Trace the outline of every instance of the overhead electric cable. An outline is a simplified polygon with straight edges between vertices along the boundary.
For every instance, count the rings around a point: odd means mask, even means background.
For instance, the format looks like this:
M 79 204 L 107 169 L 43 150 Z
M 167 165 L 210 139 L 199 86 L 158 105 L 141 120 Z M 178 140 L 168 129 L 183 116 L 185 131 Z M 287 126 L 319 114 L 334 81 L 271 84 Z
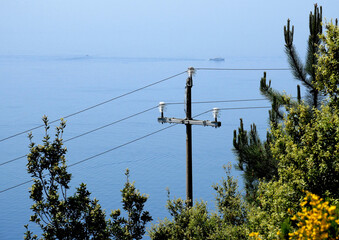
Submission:
M 68 115 L 63 117 L 65 119 L 81 113 L 97 107 L 105 104 L 118 99 L 126 96 L 144 89 L 150 87 L 168 80 L 183 74 L 187 72 L 185 71 L 179 73 L 163 79 L 147 85 L 131 91 L 118 96 L 105 101 L 86 108 Z M 4 138 L 2 139 L 0 139 L 0 143 L 4 141 L 23 134 L 26 133 L 42 127 L 44 126 L 43 124 L 33 128 L 20 132 Z M 54 123 L 60 120 L 58 119 L 54 120 L 49 122 L 52 123 Z
M 26 154 L 15 158 L 2 163 L 0 163 L 0 166 L 2 166 L 15 161 L 23 158 L 27 156 Z
M 253 106 L 255 107 L 237 107 L 231 108 L 233 107 L 229 108 L 220 108 L 218 109 L 222 111 L 225 110 L 241 110 L 256 109 L 267 109 L 272 107 L 270 106 L 257 106 L 259 107 Z M 208 110 L 199 114 L 194 116 L 193 118 L 197 117 L 204 114 L 209 113 L 207 112 L 212 112 L 213 110 L 214 109 L 209 109 L 211 110 Z
M 89 131 L 76 136 L 69 138 L 63 142 L 67 142 L 80 137 L 99 130 L 104 128 L 115 124 L 128 119 L 146 112 L 154 109 L 158 107 L 159 106 L 155 106 L 137 113 L 121 119 L 105 125 Z M 248 99 L 228 100 L 224 100 L 208 101 L 192 102 L 192 104 L 196 104 L 215 103 L 236 102 L 246 102 L 257 101 L 261 101 L 268 100 L 263 98 L 261 99 Z M 21 156 L 20 156 L 2 163 L 0 163 L 0 167 L 7 164 L 23 158 L 27 156 L 28 155 L 23 155 Z M 168 104 L 166 105 L 184 104 L 184 102 L 170 102 L 165 104 Z M 246 107 L 244 108 L 227 108 L 227 110 L 247 109 Z M 296 97 L 291 97 L 294 98 Z
M 93 132 L 100 130 L 107 127 L 118 123 L 131 118 L 149 111 L 154 109 L 158 107 L 159 106 L 155 106 L 142 111 L 131 115 L 127 117 L 117 120 L 113 122 L 97 128 L 86 132 L 70 138 L 63 141 L 66 142 L 67 142 L 75 139 L 86 135 Z M 0 163 L 0 166 L 5 165 L 7 164 L 23 158 L 27 156 L 28 155 L 23 155 L 19 157 L 17 157 L 15 158 L 2 163 Z
M 175 126 L 176 124 L 163 128 L 158 130 L 150 133 L 143 136 L 130 141 L 112 148 L 100 153 L 96 154 L 92 156 L 79 161 L 72 164 L 68 165 L 68 167 L 71 167 L 82 163 L 92 159 L 99 156 L 103 155 L 109 152 L 113 151 L 130 144 L 145 138 L 167 129 Z M 1 190 L 0 189 L 0 194 L 2 193 L 18 187 L 26 184 L 33 181 L 34 180 L 29 180 L 27 181 L 26 181 L 8 188 Z
M 282 71 L 293 70 L 290 68 L 195 68 L 195 70 L 212 70 L 229 71 Z
M 206 101 L 202 101 L 192 102 L 192 104 L 198 104 L 215 103 L 219 103 L 236 102 L 244 102 L 261 101 L 270 101 L 270 100 L 265 98 L 261 98 L 259 99 L 245 99 L 227 100 L 222 100 Z M 184 102 L 166 102 L 166 105 L 174 105 L 185 104 Z M 297 97 L 291 97 L 291 99 L 297 99 Z
M 64 141 L 65 142 L 70 141 L 72 140 L 88 134 L 117 123 L 138 115 L 151 110 L 158 107 L 159 106 L 155 106 L 155 107 L 150 108 L 140 112 L 127 117 L 108 124 L 103 126 L 89 131 L 79 135 L 73 137 Z M 268 100 L 263 98 L 261 99 L 247 99 L 227 100 L 208 101 L 192 102 L 192 104 L 214 103 L 233 102 L 242 102 L 259 101 Z M 0 166 L 5 165 L 7 164 L 23 158 L 27 156 L 28 155 L 23 155 L 19 157 L 17 157 L 15 158 L 2 163 L 0 163 Z M 166 103 L 167 105 L 184 104 L 183 102 L 169 102 L 171 103 Z
M 167 129 L 176 126 L 174 125 L 170 125 L 170 126 L 160 129 L 151 133 L 147 134 L 143 136 L 130 141 L 115 147 L 100 153 L 87 158 L 72 164 L 68 165 L 70 167 L 74 166 L 92 159 L 94 158 L 102 155 L 120 148 L 135 142 L 150 136 L 162 131 L 166 130 Z
M 64 142 L 67 142 L 86 135 L 90 133 L 94 132 L 107 127 L 123 121 L 133 117 L 157 108 L 159 106 L 155 106 L 137 113 L 105 125 L 97 128 L 78 135 L 65 140 Z M 249 101 L 253 101 L 268 100 L 266 99 L 244 99 L 242 100 L 232 100 L 216 101 L 212 101 L 192 102 L 197 104 L 201 103 L 209 103 L 228 102 L 236 102 Z M 270 108 L 268 107 L 242 107 L 240 108 L 222 108 L 219 110 L 234 110 L 262 108 Z M 20 156 L 2 163 L 0 163 L 0 167 L 7 164 L 18 160 L 23 158 L 27 156 L 26 154 L 21 156 Z M 179 103 L 165 103 L 169 105 L 172 104 L 183 104 L 185 103 L 181 103 L 177 102 Z M 208 112 L 212 110 L 208 110 L 207 112 Z M 206 112 L 202 113 L 203 114 Z
M 192 104 L 198 104 L 215 103 L 219 103 L 236 102 L 246 102 L 257 101 L 261 101 L 265 100 L 269 101 L 270 100 L 263 98 L 259 98 L 261 99 L 244 99 L 228 100 L 222 100 L 206 101 L 200 101 L 192 102 Z M 166 105 L 171 105 L 182 104 L 186 104 L 183 102 L 166 102 Z
M 21 183 L 5 189 L 0 191 L 0 193 L 2 193 L 18 187 L 24 185 L 33 181 L 34 180 L 28 180 L 26 181 Z
M 68 167 L 71 167 L 82 163 L 97 157 L 105 154 L 109 152 L 113 151 L 130 144 L 138 141 L 165 130 L 175 126 L 179 124 L 174 124 L 169 126 L 150 133 L 143 136 L 130 141 L 112 148 L 100 153 L 96 154 L 92 156 L 79 161 L 72 164 L 68 165 Z M 27 181 L 26 181 L 8 188 L 1 190 L 0 189 L 0 194 L 2 193 L 18 187 L 26 184 L 32 181 L 33 180 L 29 180 Z M 249 109 L 254 109 L 267 108 L 271 108 L 269 107 L 264 106 L 262 107 L 253 107 L 233 108 L 222 108 L 218 110 L 230 110 Z M 212 110 L 208 110 L 194 116 L 192 117 L 194 118 L 209 112 L 214 111 Z
M 243 107 L 227 108 L 219 108 L 219 110 L 243 110 L 247 109 L 245 110 L 250 109 L 265 109 L 272 108 L 272 106 L 264 106 L 260 107 Z
M 97 128 L 81 134 L 70 138 L 64 141 L 65 142 L 67 142 L 83 136 L 88 134 L 102 129 L 107 127 L 118 123 L 126 120 L 136 116 L 144 113 L 154 109 L 157 108 L 158 108 L 158 106 L 154 106 L 154 107 L 149 108 L 140 112 L 136 113 L 124 118 L 118 120 L 113 122 Z

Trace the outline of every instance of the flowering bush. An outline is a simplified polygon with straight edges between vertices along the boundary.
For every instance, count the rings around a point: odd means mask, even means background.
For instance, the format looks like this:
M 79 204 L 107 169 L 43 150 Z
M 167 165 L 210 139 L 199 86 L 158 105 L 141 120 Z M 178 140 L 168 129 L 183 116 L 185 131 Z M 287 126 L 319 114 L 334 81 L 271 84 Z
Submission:
M 278 239 L 301 240 L 308 240 L 306 239 L 319 240 L 327 239 L 330 240 L 339 240 L 339 211 L 336 206 L 333 205 L 331 206 L 328 201 L 325 201 L 321 198 L 315 194 L 309 193 L 311 192 L 306 192 L 306 196 L 300 204 L 301 211 L 293 215 L 292 219 L 292 226 L 295 222 L 296 230 L 293 232 L 288 232 L 291 231 L 291 221 L 285 221 L 285 226 L 282 226 L 282 230 L 277 232 Z M 249 235 L 249 239 L 257 240 L 261 240 L 260 232 L 251 232 Z M 293 214 L 290 208 L 288 213 Z
M 259 236 L 259 232 L 253 232 L 249 234 L 249 237 L 252 239 L 257 240 L 261 240 L 261 238 Z
M 298 229 L 294 232 L 289 234 L 289 239 L 295 239 L 299 240 L 306 239 L 312 239 L 316 240 L 325 239 L 339 239 L 339 227 L 338 210 L 336 210 L 336 206 L 330 206 L 329 203 L 318 196 L 307 191 L 305 199 L 300 204 L 301 208 L 301 212 L 296 213 L 291 220 L 297 222 Z

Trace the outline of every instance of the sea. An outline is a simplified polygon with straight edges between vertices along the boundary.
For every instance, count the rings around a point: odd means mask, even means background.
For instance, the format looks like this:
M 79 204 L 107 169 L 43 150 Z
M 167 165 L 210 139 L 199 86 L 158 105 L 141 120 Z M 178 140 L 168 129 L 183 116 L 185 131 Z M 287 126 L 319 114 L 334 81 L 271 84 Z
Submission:
M 234 56 L 225 57 L 225 61 L 210 61 L 205 58 L 142 58 L 87 55 L 0 55 L 0 61 L 0 153 L 0 239 L 22 239 L 25 231 L 24 225 L 29 223 L 29 228 L 35 233 L 40 234 L 39 228 L 29 221 L 32 212 L 30 208 L 33 202 L 29 197 L 29 189 L 32 185 L 31 178 L 26 169 L 27 159 L 23 156 L 29 152 L 28 132 L 32 132 L 34 142 L 40 145 L 45 134 L 41 119 L 45 114 L 52 123 L 48 133 L 53 138 L 60 118 L 66 117 L 67 124 L 63 137 L 67 150 L 66 159 L 68 165 L 77 164 L 67 169 L 72 174 L 70 195 L 80 183 L 85 183 L 93 198 L 97 199 L 108 216 L 112 210 L 122 209 L 121 190 L 126 182 L 125 171 L 128 167 L 130 174 L 130 181 L 135 181 L 135 186 L 140 192 L 149 196 L 144 209 L 149 211 L 155 224 L 162 219 L 171 217 L 166 207 L 167 199 L 186 198 L 186 131 L 184 125 L 179 124 L 167 129 L 171 124 L 162 124 L 157 121 L 160 113 L 157 107 L 160 102 L 167 102 L 164 117 L 185 118 L 185 88 L 188 67 L 194 67 L 192 94 L 192 114 L 199 120 L 214 120 L 210 109 L 217 107 L 221 109 L 218 119 L 222 127 L 192 126 L 193 162 L 193 201 L 206 201 L 210 211 L 215 212 L 215 192 L 211 185 L 218 183 L 226 176 L 223 167 L 227 164 L 236 165 L 236 157 L 233 151 L 233 131 L 239 127 L 240 117 L 244 122 L 244 126 L 248 131 L 254 122 L 260 135 L 264 140 L 268 126 L 268 108 L 270 104 L 260 93 L 259 88 L 260 80 L 266 70 L 268 80 L 272 80 L 271 86 L 292 96 L 296 95 L 296 82 L 289 70 L 281 70 L 289 67 L 285 56 L 240 57 Z M 232 175 L 238 180 L 239 191 L 243 192 L 243 184 L 241 172 L 232 167 Z

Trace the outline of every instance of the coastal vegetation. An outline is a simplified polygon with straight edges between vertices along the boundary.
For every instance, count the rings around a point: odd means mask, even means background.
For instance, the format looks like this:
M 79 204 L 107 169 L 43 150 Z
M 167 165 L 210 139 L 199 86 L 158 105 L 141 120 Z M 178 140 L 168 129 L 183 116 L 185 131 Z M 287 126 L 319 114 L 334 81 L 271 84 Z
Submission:
M 269 112 L 270 127 L 267 132 L 265 141 L 260 140 L 255 124 L 246 132 L 241 119 L 239 129 L 234 134 L 234 151 L 237 158 L 236 168 L 243 172 L 245 187 L 245 195 L 239 189 L 237 181 L 231 174 L 231 164 L 225 165 L 225 177 L 213 187 L 216 197 L 216 211 L 208 210 L 206 201 L 198 201 L 191 207 L 182 199 L 172 199 L 168 190 L 167 208 L 171 216 L 152 224 L 147 233 L 151 239 L 339 239 L 339 104 L 338 100 L 339 88 L 339 29 L 337 21 L 323 24 L 321 7 L 315 5 L 314 12 L 310 13 L 310 33 L 305 65 L 300 59 L 293 43 L 294 27 L 288 22 L 284 29 L 285 49 L 294 77 L 301 82 L 306 91 L 306 96 L 303 100 L 300 93 L 295 99 L 272 88 L 264 75 L 260 82 L 260 92 L 271 101 L 272 108 Z M 85 184 L 81 184 L 73 195 L 69 195 L 71 175 L 67 170 L 65 155 L 67 151 L 63 144 L 62 135 L 66 124 L 63 120 L 56 129 L 55 140 L 50 140 L 48 119 L 44 116 L 45 134 L 42 145 L 34 144 L 32 134 L 27 168 L 34 181 L 29 196 L 33 200 L 31 222 L 37 224 L 42 230 L 42 239 L 141 239 L 146 232 L 146 224 L 152 221 L 152 217 L 143 207 L 149 196 L 140 193 L 129 179 L 129 171 L 126 169 L 126 183 L 121 191 L 124 214 L 119 210 L 112 211 L 109 218 L 96 199 L 92 197 Z M 40 239 L 26 226 L 25 239 Z

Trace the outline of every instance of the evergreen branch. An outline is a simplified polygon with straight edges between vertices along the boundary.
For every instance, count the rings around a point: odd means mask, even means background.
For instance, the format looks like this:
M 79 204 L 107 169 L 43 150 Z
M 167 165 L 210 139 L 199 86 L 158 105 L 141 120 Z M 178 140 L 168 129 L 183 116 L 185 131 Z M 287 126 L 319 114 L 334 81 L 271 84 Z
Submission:
M 285 51 L 288 57 L 288 61 L 291 68 L 292 68 L 292 72 L 295 78 L 303 82 L 304 85 L 308 88 L 312 88 L 312 86 L 308 80 L 306 76 L 306 71 L 305 73 L 304 67 L 297 54 L 295 48 L 293 44 L 294 26 L 292 26 L 292 31 L 290 28 L 290 19 L 288 19 L 287 22 L 287 26 L 284 26 L 285 47 Z
M 313 15 L 311 11 L 309 17 L 309 25 L 310 35 L 308 41 L 307 54 L 305 70 L 310 76 L 310 81 L 312 84 L 312 88 L 311 92 L 312 98 L 311 105 L 312 105 L 316 108 L 318 107 L 319 97 L 319 93 L 318 91 L 313 84 L 316 79 L 316 71 L 315 67 L 317 64 L 317 59 L 316 54 L 318 53 L 321 40 L 319 36 L 322 32 L 322 10 L 321 6 L 319 11 L 319 9 L 315 3 L 314 9 L 314 13 Z
M 316 55 L 318 52 L 321 41 L 319 36 L 322 32 L 322 27 L 321 25 L 322 21 L 321 16 L 319 19 L 319 12 L 318 15 L 316 10 L 315 9 L 316 12 L 314 16 L 311 11 L 310 16 L 310 35 L 308 41 L 307 53 L 306 64 L 306 70 L 308 74 L 312 77 L 312 81 L 316 80 L 315 79 L 315 69 L 314 65 L 318 64 L 317 63 L 317 60 Z
M 285 47 L 285 51 L 288 57 L 288 61 L 290 66 L 292 70 L 292 73 L 295 78 L 296 79 L 301 81 L 305 86 L 305 87 L 313 89 L 313 87 L 312 85 L 307 78 L 305 70 L 303 65 L 295 50 L 295 48 L 293 44 L 291 45 L 287 45 L 286 43 Z
M 271 102 L 272 106 L 272 111 L 270 111 L 270 122 L 274 122 L 283 118 L 283 114 L 279 109 L 280 107 L 285 106 L 297 106 L 298 102 L 286 97 L 286 95 L 278 91 L 273 89 L 271 86 L 271 80 L 267 85 L 266 78 L 266 72 L 264 72 L 264 76 L 261 78 L 260 85 L 260 91 L 263 96 L 264 96 Z

